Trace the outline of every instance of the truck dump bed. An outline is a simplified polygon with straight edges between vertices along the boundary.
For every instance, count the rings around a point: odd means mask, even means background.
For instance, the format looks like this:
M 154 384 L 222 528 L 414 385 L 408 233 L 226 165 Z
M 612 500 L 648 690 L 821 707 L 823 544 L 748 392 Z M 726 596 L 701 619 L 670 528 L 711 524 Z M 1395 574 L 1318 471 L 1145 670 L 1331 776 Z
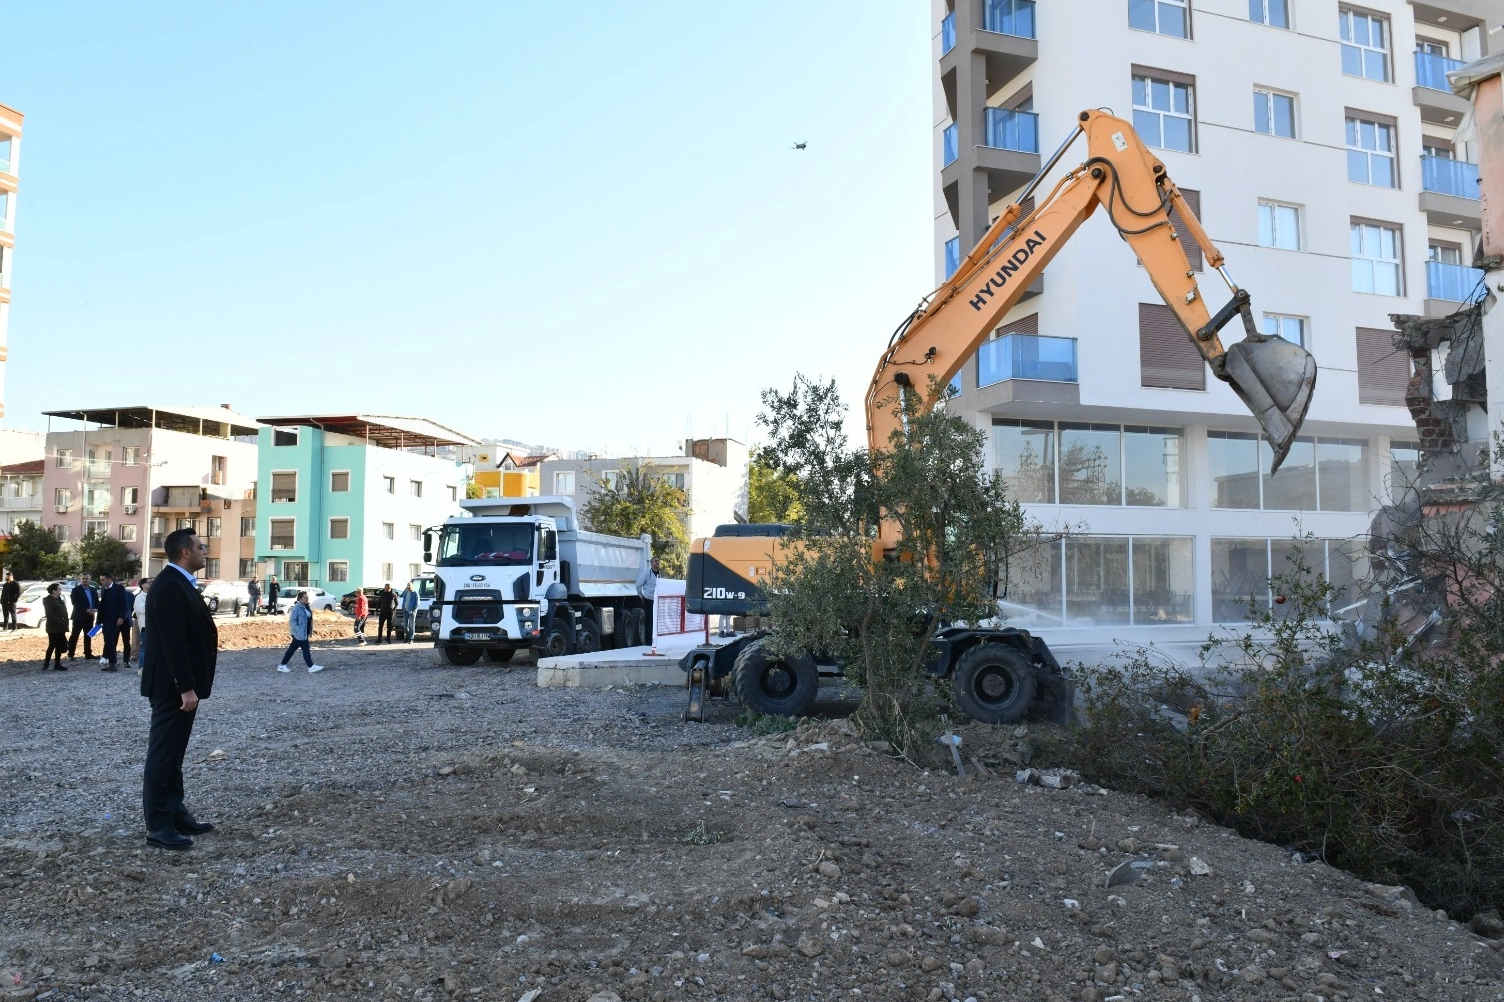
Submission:
M 560 558 L 569 563 L 570 569 L 568 585 L 571 596 L 590 598 L 636 595 L 636 581 L 649 557 L 649 545 L 645 540 L 624 538 L 578 530 L 569 530 L 558 533 Z

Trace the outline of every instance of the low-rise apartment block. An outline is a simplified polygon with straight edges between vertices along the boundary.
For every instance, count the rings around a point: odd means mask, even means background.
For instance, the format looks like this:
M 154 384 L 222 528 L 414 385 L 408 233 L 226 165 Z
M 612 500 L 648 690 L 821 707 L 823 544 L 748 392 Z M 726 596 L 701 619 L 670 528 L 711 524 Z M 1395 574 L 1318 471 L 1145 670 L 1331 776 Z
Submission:
M 30 521 L 39 525 L 43 524 L 42 499 L 43 488 L 42 483 L 45 463 L 42 458 L 30 461 L 0 466 L 0 532 L 11 533 L 20 521 Z

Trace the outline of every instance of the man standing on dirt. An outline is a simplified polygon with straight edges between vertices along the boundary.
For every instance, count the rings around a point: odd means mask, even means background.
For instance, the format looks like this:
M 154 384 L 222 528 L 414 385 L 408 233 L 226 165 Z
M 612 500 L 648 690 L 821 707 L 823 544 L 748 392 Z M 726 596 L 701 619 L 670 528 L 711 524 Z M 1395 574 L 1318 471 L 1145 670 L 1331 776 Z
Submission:
M 402 634 L 404 642 L 412 643 L 415 637 L 416 616 L 419 602 L 417 593 L 414 589 L 410 580 L 400 595 L 399 605 L 402 616 Z
M 147 608 L 151 639 L 142 655 L 141 694 L 151 701 L 151 721 L 143 777 L 143 809 L 148 845 L 183 851 L 195 844 L 190 836 L 212 831 L 213 824 L 196 820 L 185 806 L 182 765 L 200 700 L 209 698 L 215 674 L 217 651 L 217 628 L 199 593 L 196 572 L 204 567 L 206 548 L 191 529 L 180 529 L 168 534 L 163 547 L 171 566 L 162 570 L 148 592 Z
M 0 587 L 0 611 L 3 611 L 3 628 L 9 630 L 17 630 L 16 608 L 20 595 L 21 589 L 13 574 L 8 572 L 5 577 L 4 585 Z
M 124 645 L 124 658 L 128 664 L 131 658 L 130 622 L 134 611 L 132 598 L 123 585 L 116 582 L 111 572 L 101 570 L 99 577 L 102 587 L 99 605 L 99 617 L 104 639 L 104 664 L 100 671 L 112 672 L 117 671 L 117 647 L 123 639 Z
M 661 568 L 659 559 L 654 555 L 636 579 L 636 587 L 639 597 L 646 603 L 643 634 L 643 644 L 650 646 L 654 643 L 654 633 L 656 622 L 656 611 L 655 600 L 657 579 Z
M 377 595 L 378 623 L 378 640 L 381 644 L 390 642 L 390 637 L 394 629 L 394 614 L 397 604 L 397 597 L 388 581 Z
M 78 640 L 82 633 L 86 660 L 93 660 L 91 631 L 94 625 L 97 601 L 88 573 L 81 573 L 80 583 L 73 588 L 70 594 L 72 613 L 72 630 L 69 640 L 68 656 L 70 661 L 76 657 Z
M 261 594 L 261 587 L 258 579 L 254 574 L 247 584 L 247 591 L 249 602 L 247 616 L 255 616 L 259 610 L 259 602 Z

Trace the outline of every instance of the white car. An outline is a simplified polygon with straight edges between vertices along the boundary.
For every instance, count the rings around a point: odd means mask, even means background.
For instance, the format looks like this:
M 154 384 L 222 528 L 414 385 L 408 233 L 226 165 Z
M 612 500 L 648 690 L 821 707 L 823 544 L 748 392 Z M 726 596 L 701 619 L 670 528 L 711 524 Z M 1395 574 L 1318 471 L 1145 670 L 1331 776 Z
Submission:
M 200 583 L 200 591 L 206 605 L 212 614 L 223 612 L 237 616 L 241 615 L 243 610 L 249 607 L 250 602 L 248 588 L 245 582 L 217 580 L 210 580 Z
M 42 599 L 46 595 L 49 582 L 28 584 L 24 586 L 18 600 L 16 610 L 16 617 L 19 627 L 40 628 L 44 618 Z
M 281 585 L 278 600 L 280 614 L 286 614 L 297 599 L 299 592 L 306 591 L 308 594 L 310 607 L 315 611 L 323 610 L 332 611 L 339 611 L 339 598 L 328 593 L 324 589 L 316 587 L 302 587 L 294 585 Z M 263 610 L 267 607 L 263 597 Z

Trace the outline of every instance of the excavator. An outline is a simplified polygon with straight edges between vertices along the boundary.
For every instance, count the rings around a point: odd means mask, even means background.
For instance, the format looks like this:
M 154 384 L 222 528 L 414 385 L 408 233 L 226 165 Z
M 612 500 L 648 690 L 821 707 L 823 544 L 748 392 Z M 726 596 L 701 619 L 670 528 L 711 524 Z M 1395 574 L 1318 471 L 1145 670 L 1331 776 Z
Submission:
M 1082 224 L 1099 207 L 1137 257 L 1214 375 L 1229 385 L 1254 415 L 1273 450 L 1272 474 L 1285 458 L 1303 421 L 1315 387 L 1316 362 L 1300 345 L 1263 334 L 1254 323 L 1249 293 L 1235 283 L 1218 251 L 1165 171 L 1128 122 L 1099 109 L 1080 112 L 1075 128 L 1013 203 L 1005 209 L 946 282 L 928 296 L 898 328 L 880 358 L 864 400 L 869 448 L 886 448 L 906 413 L 899 400 L 923 410 L 939 403 L 950 381 Z M 929 671 L 952 680 L 953 699 L 968 717 L 985 723 L 1013 723 L 1027 716 L 1064 720 L 1074 697 L 1074 687 L 1043 640 L 1022 629 L 949 625 L 935 633 Z M 683 719 L 703 721 L 708 698 L 734 695 L 747 708 L 762 714 L 804 715 L 815 701 L 821 675 L 841 675 L 842 666 L 815 653 L 777 657 L 763 643 L 768 633 L 754 632 L 723 645 L 700 646 L 682 659 L 690 695 Z M 692 542 L 687 579 L 687 611 L 708 615 L 752 615 L 764 609 L 771 574 L 794 526 L 740 524 L 720 526 L 713 536 Z M 1212 313 L 1184 248 L 1191 239 L 1231 292 L 1226 302 Z M 1064 175 L 1031 212 L 1022 208 L 1075 142 L 1085 136 L 1088 158 Z M 884 520 L 877 533 L 882 553 L 897 547 L 896 523 Z M 1245 339 L 1225 347 L 1219 332 L 1236 317 L 1241 320 Z M 921 386 L 912 373 L 931 375 Z

